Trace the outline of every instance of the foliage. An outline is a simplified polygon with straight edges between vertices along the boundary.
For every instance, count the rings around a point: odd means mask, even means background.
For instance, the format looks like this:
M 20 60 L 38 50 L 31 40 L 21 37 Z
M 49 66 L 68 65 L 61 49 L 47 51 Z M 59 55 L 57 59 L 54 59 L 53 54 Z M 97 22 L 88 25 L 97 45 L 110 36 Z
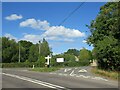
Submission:
M 39 67 L 44 67 L 45 65 L 45 57 L 43 56 L 39 56 L 38 60 L 37 61 Z
M 73 49 L 68 49 L 67 53 L 66 51 L 65 54 L 69 54 L 77 56 L 79 56 L 79 50 Z
M 32 45 L 30 48 L 29 54 L 28 58 L 29 62 L 36 62 L 38 59 L 39 54 L 38 53 L 38 45 Z
M 16 42 L 14 41 L 16 40 L 9 40 L 9 38 L 7 38 L 3 37 L 2 40 L 2 62 L 17 62 L 18 60 L 18 48 L 19 48 Z
M 29 69 L 32 71 L 45 72 L 50 72 L 59 70 L 61 68 L 55 67 L 51 67 L 49 68 L 45 67 L 43 68 L 39 68 Z
M 30 47 L 34 44 L 33 43 L 28 41 L 23 40 L 19 41 L 19 42 L 22 48 L 23 46 L 24 50 L 24 55 L 21 56 L 24 56 L 24 60 L 27 60 L 29 56 Z
M 100 11 L 96 18 L 96 19 L 91 22 L 90 26 L 88 26 L 91 32 L 91 34 L 88 38 L 87 41 L 90 45 L 92 44 L 94 46 L 95 50 L 94 49 L 95 54 L 94 54 L 96 59 L 98 60 L 98 67 L 102 69 L 109 70 L 120 70 L 120 40 L 120 34 L 119 27 L 120 29 L 120 24 L 118 24 L 118 22 L 120 19 L 118 11 L 118 3 L 116 2 L 109 2 L 107 3 L 103 6 L 100 8 Z
M 13 38 L 12 40 L 8 38 L 4 37 L 0 38 L 1 40 L 2 38 L 2 47 L 0 47 L 1 50 L 2 48 L 2 62 L 5 63 L 17 63 L 19 60 L 19 49 L 20 51 L 20 62 L 37 62 L 39 59 L 39 55 L 42 57 L 43 58 L 48 55 L 49 55 L 51 51 L 50 50 L 48 42 L 44 39 L 43 38 L 43 42 L 41 44 L 41 51 L 40 49 L 41 53 L 39 54 L 39 53 L 39 44 L 33 44 L 32 42 L 26 41 L 20 40 L 22 41 L 16 42 Z
M 2 61 L 2 38 L 0 36 L 0 64 Z
M 75 61 L 75 56 L 70 54 L 58 54 L 60 55 L 53 56 L 51 60 L 51 66 L 55 66 L 60 67 L 58 66 L 65 67 L 70 67 L 81 66 L 85 66 L 89 65 L 89 62 L 85 60 L 83 61 Z M 56 62 L 56 58 L 64 58 L 65 60 L 65 61 L 60 63 Z
M 28 63 L 24 62 L 20 62 L 22 63 L 2 63 L 2 68 L 18 68 L 22 67 L 27 68 L 32 68 L 34 64 L 36 68 L 37 66 L 38 68 L 37 63 L 33 62 L 26 62 Z
M 84 61 L 84 60 L 89 62 L 92 58 L 92 54 L 91 51 L 88 50 L 84 48 L 80 50 L 79 59 L 80 61 Z
M 40 55 L 45 57 L 46 56 L 50 55 L 50 51 L 51 53 L 48 42 L 43 38 L 43 41 L 40 46 L 41 46 L 40 51 Z
M 118 72 L 110 71 L 106 71 L 99 69 L 95 68 L 94 67 L 91 71 L 96 74 L 102 76 L 106 77 L 107 78 L 118 80 L 119 79 L 119 75 Z

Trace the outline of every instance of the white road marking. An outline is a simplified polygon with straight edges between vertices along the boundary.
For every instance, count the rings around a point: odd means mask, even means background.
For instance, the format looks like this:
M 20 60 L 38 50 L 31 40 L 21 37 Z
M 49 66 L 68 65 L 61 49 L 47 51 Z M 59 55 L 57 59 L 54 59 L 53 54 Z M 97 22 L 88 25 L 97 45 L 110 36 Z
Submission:
M 56 73 L 48 73 L 51 74 L 58 74 Z
M 57 74 L 60 75 L 64 75 L 61 73 Z
M 75 76 L 77 74 L 74 74 L 74 69 L 70 74 L 70 76 Z
M 108 81 L 108 80 L 101 77 L 92 77 L 92 79 L 99 80 L 101 80 Z
M 64 72 L 67 72 L 71 70 L 70 68 L 68 69 L 64 69 Z
M 88 78 L 90 78 L 90 76 L 80 75 L 75 77 L 79 77 Z
M 83 69 L 82 69 L 77 72 L 87 72 L 87 70 Z
M 108 80 L 101 77 L 95 77 L 82 75 L 78 75 L 74 74 L 74 69 L 70 74 L 70 76 L 74 77 L 72 76 L 81 77 L 87 79 L 87 78 L 97 80 L 101 80 L 108 81 Z M 59 73 L 49 73 L 52 74 L 57 74 L 63 76 L 68 76 L 69 74 Z
M 50 88 L 59 89 L 67 89 L 64 87 L 60 86 L 49 83 L 41 81 L 34 79 L 22 76 L 15 75 L 4 73 L 1 74 L 12 77 L 23 80 L 31 82 L 37 84 L 45 86 Z
M 67 74 L 62 74 L 65 76 L 67 76 Z

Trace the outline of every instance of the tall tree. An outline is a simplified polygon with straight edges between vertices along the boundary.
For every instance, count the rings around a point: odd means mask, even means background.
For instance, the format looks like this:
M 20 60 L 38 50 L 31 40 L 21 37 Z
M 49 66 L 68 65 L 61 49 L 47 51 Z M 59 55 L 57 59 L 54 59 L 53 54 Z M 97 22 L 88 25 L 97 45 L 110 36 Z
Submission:
M 10 38 L 2 37 L 2 62 L 17 62 L 18 60 L 18 46 L 16 42 L 14 41 L 16 40 L 11 39 L 13 40 L 8 39 Z
M 79 56 L 79 60 L 82 61 L 88 61 L 92 59 L 92 55 L 91 51 L 88 50 L 84 48 L 80 50 Z
M 120 70 L 120 67 L 116 67 L 120 65 L 120 37 L 119 39 L 120 34 L 119 27 L 120 29 L 120 24 L 118 22 L 120 19 L 119 15 L 120 16 L 118 12 L 119 10 L 118 6 L 119 6 L 117 2 L 109 2 L 105 4 L 105 5 L 100 8 L 100 11 L 96 18 L 96 19 L 91 22 L 90 26 L 88 26 L 91 32 L 91 34 L 87 40 L 90 45 L 92 44 L 95 48 L 96 52 L 96 57 L 98 61 L 98 67 L 104 69 L 109 70 L 107 69 L 112 70 Z
M 43 38 L 43 42 L 41 44 L 40 51 L 40 55 L 46 57 L 44 56 L 50 55 L 51 52 L 49 46 L 48 42 Z
M 71 54 L 77 56 L 79 56 L 79 50 L 75 49 L 70 49 L 66 52 L 64 53 L 67 54 Z
M 18 42 L 20 42 L 20 45 L 23 49 L 24 47 L 24 60 L 28 60 L 30 48 L 33 44 L 33 43 L 28 41 L 22 40 Z
M 33 44 L 30 48 L 28 60 L 31 62 L 36 62 L 37 61 L 39 57 L 38 48 L 38 44 L 34 45 Z

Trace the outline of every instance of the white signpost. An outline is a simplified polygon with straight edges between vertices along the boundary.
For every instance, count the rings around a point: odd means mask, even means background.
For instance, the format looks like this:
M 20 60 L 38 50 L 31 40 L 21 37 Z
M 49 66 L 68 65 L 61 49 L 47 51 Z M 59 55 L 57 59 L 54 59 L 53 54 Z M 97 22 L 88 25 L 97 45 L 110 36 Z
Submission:
M 57 58 L 56 61 L 59 62 L 64 62 L 64 58 Z
M 48 56 L 44 58 L 48 61 L 46 63 L 49 67 L 50 63 L 50 60 L 51 58 L 48 54 Z

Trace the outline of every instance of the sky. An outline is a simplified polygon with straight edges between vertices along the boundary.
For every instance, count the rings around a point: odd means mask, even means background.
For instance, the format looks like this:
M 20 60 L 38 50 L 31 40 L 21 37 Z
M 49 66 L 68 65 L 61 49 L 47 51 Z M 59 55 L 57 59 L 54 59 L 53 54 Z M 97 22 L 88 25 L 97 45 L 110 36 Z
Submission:
M 101 6 L 102 6 L 106 3 L 104 2 L 86 2 L 61 25 L 59 26 L 60 23 L 74 10 L 83 2 L 38 2 L 37 2 L 3 2 L 2 5 L 2 36 L 9 37 L 10 39 L 14 39 L 17 41 L 21 40 L 25 40 L 30 41 L 34 43 L 38 43 L 39 39 L 41 42 L 44 37 L 48 42 L 50 47 L 51 47 L 54 54 L 59 54 L 65 52 L 69 49 L 77 49 L 79 50 L 83 48 L 83 47 L 88 49 L 92 51 L 93 47 L 88 45 L 86 42 L 87 37 L 90 35 L 90 32 L 86 25 L 90 25 L 90 22 L 95 19 L 99 12 Z

